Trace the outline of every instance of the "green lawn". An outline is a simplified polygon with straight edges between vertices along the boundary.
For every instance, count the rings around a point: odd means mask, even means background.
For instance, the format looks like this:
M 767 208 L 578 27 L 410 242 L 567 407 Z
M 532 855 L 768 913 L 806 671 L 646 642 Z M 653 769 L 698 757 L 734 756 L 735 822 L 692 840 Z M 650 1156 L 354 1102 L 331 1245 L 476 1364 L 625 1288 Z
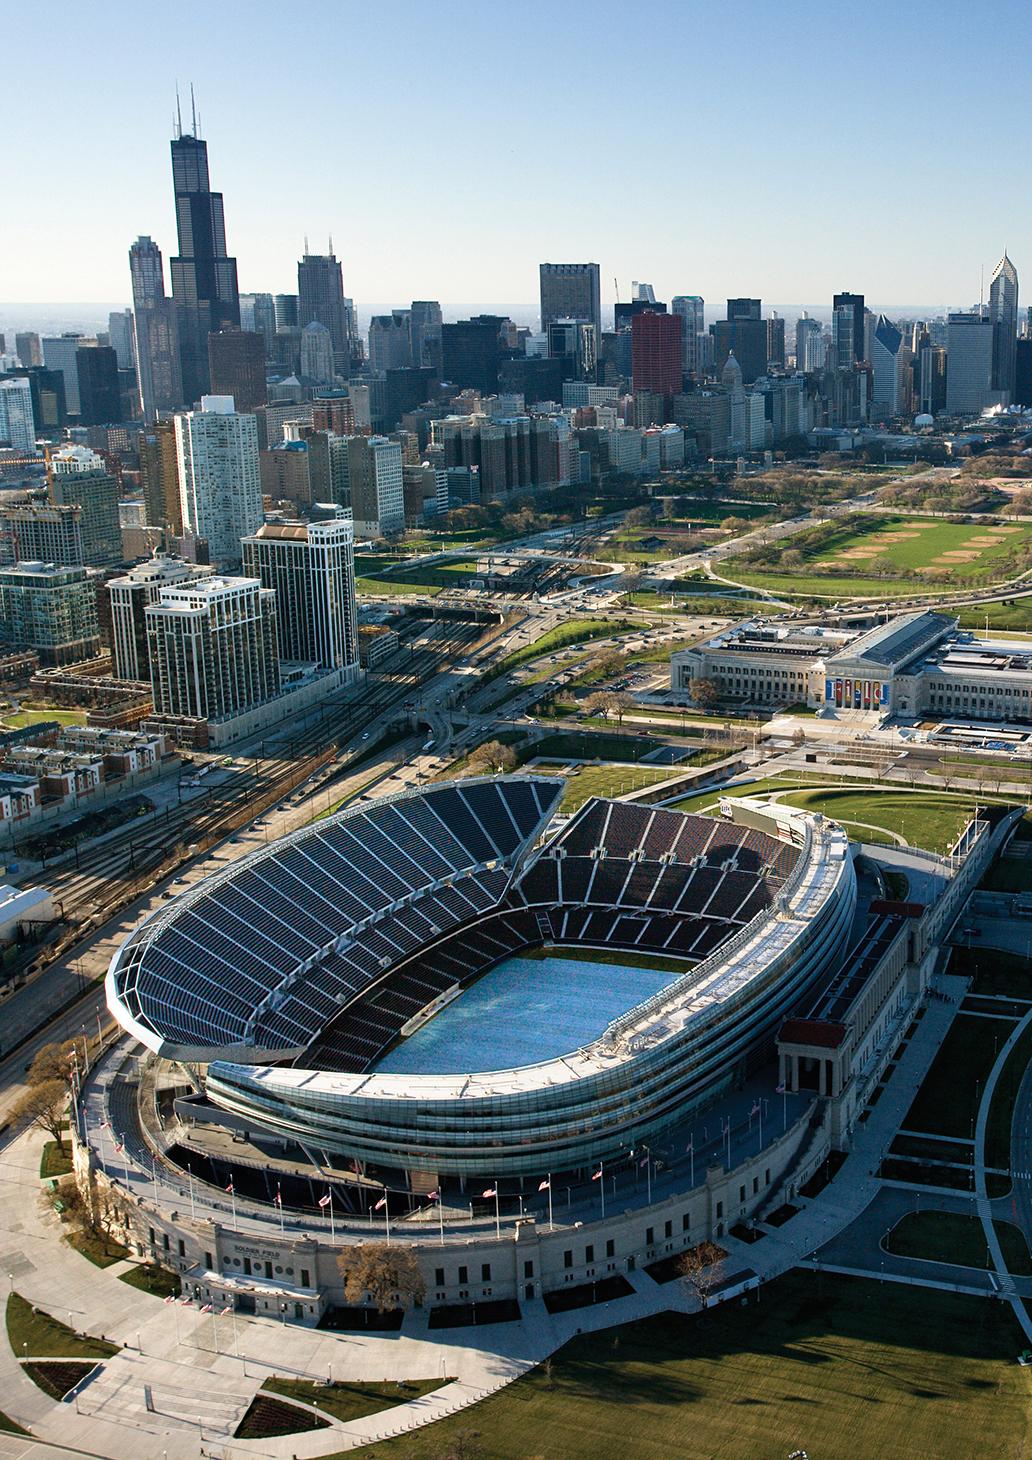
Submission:
M 70 1231 L 66 1238 L 72 1247 L 96 1266 L 104 1268 L 124 1259 L 128 1253 L 128 1249 L 104 1232 L 98 1233 L 86 1229 Z
M 343 1382 L 330 1385 L 276 1377 L 265 1380 L 263 1390 L 313 1405 L 342 1421 L 348 1421 L 411 1401 L 431 1392 L 452 1381 L 440 1378 L 398 1382 Z
M 547 632 L 534 642 L 510 653 L 488 671 L 485 680 L 496 678 L 540 657 L 563 648 L 601 638 L 609 638 L 640 630 L 640 626 L 624 621 L 611 622 L 601 618 L 574 619 Z
M 44 1179 L 60 1177 L 68 1174 L 72 1171 L 71 1153 L 68 1144 L 60 1148 L 54 1140 L 46 1141 L 41 1155 L 40 1172 L 40 1177 Z
M 986 1131 L 986 1165 L 1010 1171 L 1011 1137 L 1013 1114 L 1018 1090 L 1032 1054 L 1032 1026 L 1019 1037 L 1002 1070 L 993 1094 Z
M 969 946 L 957 946 L 952 949 L 948 972 L 973 979 L 969 990 L 972 995 L 988 995 L 995 994 L 1032 1000 L 1032 963 L 1025 957 L 990 948 L 984 948 L 973 943 Z M 1032 948 L 1032 919 L 1029 923 L 1029 943 Z
M 908 844 L 927 850 L 942 853 L 948 849 L 971 816 L 975 798 L 965 793 L 951 795 L 900 790 L 886 791 L 870 785 L 851 789 L 797 792 L 779 798 L 781 802 L 824 814 L 833 819 L 860 824 L 866 823 L 902 835 Z
M 376 1460 L 433 1460 L 457 1452 L 497 1460 L 609 1460 L 780 1460 L 801 1447 L 815 1460 L 911 1460 L 917 1456 L 1022 1456 L 1030 1435 L 1030 1376 L 1014 1361 L 1026 1342 L 1008 1306 L 984 1299 L 834 1276 L 793 1273 L 764 1286 L 759 1305 L 721 1307 L 700 1320 L 670 1314 L 575 1339 L 543 1366 L 462 1414 L 420 1431 L 348 1454 Z M 459 1435 L 478 1437 L 460 1451 Z
M 985 604 L 974 604 L 957 610 L 961 628 L 984 630 L 988 621 L 989 630 L 1032 631 L 1032 596 Z
M 565 814 L 570 814 L 592 797 L 615 798 L 676 776 L 676 769 L 623 765 L 606 765 L 577 767 L 564 777 L 564 790 L 562 809 Z M 530 768 L 537 774 L 560 775 L 559 767 L 534 763 Z
M 49 709 L 9 711 L 0 711 L 0 724 L 5 728 L 20 728 L 45 722 L 57 722 L 63 725 L 84 725 L 86 721 L 86 711 L 75 709 L 56 709 Z
M 670 594 L 647 590 L 624 594 L 624 602 L 627 606 L 667 614 L 740 618 L 759 614 L 768 615 L 786 613 L 786 608 L 762 599 L 740 598 L 729 596 L 708 596 L 679 592 L 675 594 L 673 604 Z
M 79 1335 L 66 1325 L 46 1313 L 35 1310 L 18 1292 L 12 1292 L 8 1298 L 6 1308 L 6 1322 L 8 1338 L 13 1352 L 18 1357 L 90 1359 L 101 1359 L 119 1352 L 118 1347 L 105 1341 Z
M 967 1016 L 957 1014 L 902 1124 L 908 1131 L 950 1136 L 967 1139 L 972 1137 L 974 1120 L 979 1100 L 997 1053 L 1012 1031 L 1013 1023 L 1009 1020 Z
M 361 595 L 414 595 L 435 596 L 442 590 L 438 587 L 423 587 L 416 583 L 402 582 L 395 578 L 384 579 L 356 576 L 356 594 Z
M 170 1270 L 155 1264 L 148 1263 L 134 1266 L 119 1276 L 119 1280 L 134 1288 L 163 1298 L 170 1295 L 177 1296 L 181 1293 L 181 1284 L 179 1276 Z
M 992 1266 L 981 1220 L 977 1216 L 935 1211 L 907 1213 L 891 1231 L 885 1241 L 886 1250 L 897 1255 L 987 1270 Z M 1008 1222 L 994 1221 L 994 1227 L 1001 1246 L 1007 1270 L 1014 1275 L 1025 1276 L 1032 1274 L 1032 1258 L 1024 1235 L 1019 1228 Z

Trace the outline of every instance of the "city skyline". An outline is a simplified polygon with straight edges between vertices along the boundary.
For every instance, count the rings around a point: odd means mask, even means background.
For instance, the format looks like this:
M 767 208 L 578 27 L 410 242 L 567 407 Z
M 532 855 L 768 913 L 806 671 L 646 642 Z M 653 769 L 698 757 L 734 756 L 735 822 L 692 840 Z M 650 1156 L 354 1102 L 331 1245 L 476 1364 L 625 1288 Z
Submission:
M 904 16 L 880 3 L 846 21 L 804 0 L 771 13 L 754 4 L 729 17 L 696 5 L 657 5 L 638 47 L 624 48 L 613 71 L 616 6 L 527 7 L 502 36 L 487 18 L 462 5 L 435 16 L 404 3 L 373 16 L 353 5 L 316 4 L 311 23 L 325 24 L 331 43 L 306 57 L 306 79 L 286 120 L 271 126 L 262 86 L 242 83 L 249 66 L 227 74 L 220 57 L 272 55 L 283 17 L 264 4 L 250 8 L 246 27 L 203 11 L 207 47 L 196 46 L 190 19 L 201 7 L 187 2 L 156 67 L 149 49 L 145 67 L 130 6 L 117 0 L 89 19 L 59 0 L 71 44 L 47 61 L 52 93 L 120 54 L 119 105 L 94 106 L 89 129 L 68 128 L 58 107 L 40 117 L 8 164 L 14 193 L 38 189 L 40 173 L 87 196 L 88 247 L 72 249 L 46 209 L 19 210 L 5 232 L 4 305 L 130 302 L 125 251 L 137 235 L 151 235 L 169 261 L 176 249 L 167 159 L 177 80 L 185 103 L 193 82 L 203 137 L 211 144 L 213 185 L 225 194 L 227 243 L 244 292 L 291 290 L 304 239 L 334 237 L 346 293 L 360 304 L 421 298 L 534 301 L 540 262 L 591 259 L 600 263 L 603 314 L 612 309 L 614 277 L 624 298 L 634 277 L 653 281 L 661 298 L 691 292 L 715 301 L 745 289 L 765 301 L 827 298 L 844 287 L 857 288 L 882 309 L 910 299 L 914 308 L 969 306 L 1004 250 L 1030 229 L 1032 208 L 1018 190 L 980 189 L 975 207 L 965 202 L 964 179 L 981 178 L 987 137 L 1019 136 L 1023 67 L 1018 44 L 991 76 L 969 67 L 971 50 L 996 22 L 1010 24 L 1016 41 L 1029 22 L 1017 5 L 998 4 L 974 18 L 967 9 L 919 4 Z M 817 81 L 844 44 L 863 78 L 868 103 L 838 116 L 811 84 L 806 107 L 791 68 L 811 57 Z M 937 108 L 935 139 L 900 142 L 901 72 L 891 59 L 910 65 L 944 101 L 963 87 L 965 106 Z M 524 83 L 561 77 L 576 42 L 576 67 L 597 78 L 599 100 L 610 97 L 629 126 L 585 121 L 577 89 Z M 431 85 L 408 88 L 400 80 L 384 102 L 374 61 L 400 34 L 407 53 L 425 56 Z M 924 198 L 946 224 L 933 248 L 906 247 L 904 221 L 920 215 Z M 11 54 L 30 53 L 43 41 L 38 22 L 23 12 L 8 19 Z M 327 168 L 321 148 L 302 145 L 341 123 L 346 103 L 340 168 Z M 116 157 L 122 182 L 91 204 L 98 154 Z M 652 35 L 670 52 L 712 58 L 669 74 L 657 61 Z M 519 144 L 507 125 L 485 135 L 483 117 L 508 118 L 519 107 Z M 358 61 L 341 83 L 334 34 Z M 690 169 L 691 187 L 673 186 L 679 151 Z M 655 138 L 654 164 L 643 167 L 638 137 Z M 412 231 L 420 215 L 434 225 Z

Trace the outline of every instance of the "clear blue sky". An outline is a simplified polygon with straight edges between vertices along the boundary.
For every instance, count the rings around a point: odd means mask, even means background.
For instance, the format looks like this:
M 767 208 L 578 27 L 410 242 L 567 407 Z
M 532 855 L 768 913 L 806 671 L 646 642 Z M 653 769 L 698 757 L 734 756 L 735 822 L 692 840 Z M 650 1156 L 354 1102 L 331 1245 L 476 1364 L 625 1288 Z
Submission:
M 521 4 L 230 0 L 53 2 L 4 7 L 6 145 L 0 170 L 0 301 L 129 301 L 127 248 L 137 233 L 151 233 L 169 257 L 176 251 L 168 147 L 176 79 L 186 97 L 193 79 L 216 187 L 225 193 L 229 250 L 238 257 L 241 290 L 292 290 L 304 233 L 321 249 L 330 230 L 355 301 L 535 301 L 538 260 L 598 260 L 610 299 L 613 278 L 652 280 L 660 296 L 701 292 L 715 307 L 728 294 L 760 294 L 766 303 L 824 303 L 836 287 L 863 291 L 874 304 L 968 304 L 977 298 L 980 264 L 989 273 L 1006 244 L 1032 298 L 1032 193 L 1026 174 L 1032 11 L 1022 2 L 758 0 L 640 4 L 525 0 Z

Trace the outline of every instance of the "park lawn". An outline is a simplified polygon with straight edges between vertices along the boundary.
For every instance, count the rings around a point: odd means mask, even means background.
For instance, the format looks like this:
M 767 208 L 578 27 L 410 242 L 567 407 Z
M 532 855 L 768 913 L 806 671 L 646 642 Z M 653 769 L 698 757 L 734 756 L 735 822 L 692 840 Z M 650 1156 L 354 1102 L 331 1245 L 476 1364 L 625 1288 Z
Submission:
M 969 1016 L 960 1013 L 955 1017 L 902 1123 L 907 1132 L 949 1136 L 965 1139 L 972 1138 L 978 1102 L 997 1054 L 1014 1028 L 1012 1020 Z
M 403 582 L 393 578 L 378 579 L 361 576 L 356 578 L 356 593 L 363 595 L 381 596 L 388 595 L 414 595 L 435 596 L 442 590 L 438 587 L 423 587 L 414 583 Z
M 1021 1455 L 1030 1436 L 1029 1375 L 1014 1361 L 1026 1342 L 1008 1306 L 969 1296 L 835 1276 L 793 1273 L 763 1286 L 760 1304 L 721 1306 L 705 1319 L 669 1314 L 574 1339 L 556 1354 L 548 1372 L 542 1366 L 462 1414 L 376 1446 L 347 1453 L 370 1460 L 428 1460 L 459 1451 L 457 1437 L 474 1433 L 483 1460 L 524 1460 L 530 1456 L 579 1460 L 616 1456 L 639 1460 L 780 1460 L 804 1444 L 810 1457 L 910 1460 L 917 1456 Z
M 971 944 L 970 946 L 956 946 L 952 949 L 948 970 L 952 974 L 971 978 L 970 995 L 999 995 L 1032 1000 L 1032 962 L 1026 957 L 1003 951 Z M 1028 936 L 1032 941 L 1032 923 Z
M 119 1275 L 119 1280 L 134 1288 L 163 1298 L 169 1296 L 179 1296 L 181 1292 L 181 1283 L 178 1275 L 170 1270 L 153 1263 L 135 1265 L 125 1272 Z
M 781 802 L 824 814 L 833 819 L 872 825 L 903 836 L 909 845 L 942 854 L 952 844 L 971 816 L 975 801 L 967 794 L 954 795 L 917 792 L 911 790 L 889 791 L 872 786 L 840 790 L 800 792 L 780 797 Z
M 119 1352 L 118 1346 L 105 1341 L 79 1335 L 66 1325 L 44 1312 L 34 1309 L 18 1292 L 12 1292 L 8 1298 L 6 1308 L 6 1322 L 8 1338 L 13 1352 L 17 1357 L 40 1358 L 102 1359 Z
M 573 619 L 546 632 L 539 639 L 507 655 L 484 676 L 484 680 L 494 679 L 538 658 L 561 649 L 600 638 L 613 638 L 633 632 L 641 632 L 641 626 L 623 620 L 611 621 L 601 618 Z M 550 666 L 549 673 L 554 672 Z
M 975 1215 L 936 1211 L 908 1212 L 891 1230 L 884 1242 L 887 1251 L 896 1255 L 987 1270 L 992 1266 L 981 1220 Z M 994 1225 L 1008 1271 L 1014 1275 L 1025 1276 L 1032 1274 L 1032 1259 L 1025 1236 L 1018 1227 L 1008 1222 L 996 1220 Z
M 1004 1065 L 993 1093 L 986 1130 L 986 1165 L 1010 1171 L 1013 1114 L 1019 1088 L 1032 1054 L 1032 1025 L 1019 1036 Z
M 417 1399 L 453 1381 L 447 1378 L 394 1382 L 342 1382 L 331 1384 L 274 1377 L 264 1381 L 263 1390 L 312 1405 L 342 1421 L 349 1421 Z
M 533 756 L 570 760 L 636 761 L 659 745 L 656 739 L 614 733 L 582 732 L 554 732 L 533 743 Z
M 72 1247 L 96 1266 L 104 1268 L 122 1260 L 128 1255 L 128 1248 L 111 1238 L 106 1232 L 93 1232 L 87 1229 L 69 1231 L 66 1239 Z
M 734 583 L 787 597 L 820 598 L 835 602 L 847 598 L 878 598 L 956 594 L 956 587 L 923 583 L 918 579 L 902 580 L 820 575 L 809 572 L 790 574 L 739 568 L 731 558 L 722 564 L 724 576 Z
M 56 708 L 52 709 L 26 710 L 0 712 L 0 723 L 7 728 L 20 728 L 45 722 L 57 722 L 63 725 L 85 725 L 87 712 L 84 710 Z
M 556 766 L 535 763 L 528 766 L 533 772 L 548 775 L 563 775 L 564 785 L 562 808 L 564 814 L 570 814 L 592 797 L 614 798 L 672 778 L 677 774 L 676 770 L 669 767 L 658 768 L 624 764 L 607 764 L 576 767 L 566 775 Z
M 783 607 L 761 599 L 739 598 L 731 596 L 710 596 L 680 592 L 674 594 L 672 604 L 670 594 L 649 590 L 642 590 L 624 594 L 624 602 L 627 606 L 665 614 L 729 617 L 737 618 L 762 614 L 779 614 L 788 611 Z
M 956 562 L 959 576 L 991 576 L 994 565 L 1027 542 L 1031 530 L 1023 524 L 986 522 L 985 526 L 894 515 L 865 515 L 844 519 L 839 531 L 818 553 L 811 555 L 804 550 L 804 566 L 812 568 L 824 564 L 841 565 L 841 554 L 853 550 L 877 547 L 877 556 L 902 571 L 917 571 L 929 567 L 948 568 Z M 953 551 L 973 551 L 979 555 L 966 562 L 959 559 L 940 561 L 944 554 Z M 971 547 L 971 539 L 998 535 L 998 543 Z M 881 542 L 882 534 L 914 533 L 901 541 Z M 1015 527 L 1015 531 L 993 533 L 996 526 Z
M 961 628 L 985 631 L 987 621 L 990 630 L 1032 631 L 1032 595 L 993 603 L 969 605 L 956 610 Z
M 827 785 L 828 778 L 806 772 L 788 775 L 763 778 L 749 782 L 741 782 L 728 786 L 718 786 L 674 802 L 672 809 L 698 814 L 711 810 L 717 815 L 720 800 L 724 798 L 739 799 L 745 797 L 767 798 L 771 793 L 803 788 L 816 782 Z M 843 785 L 852 785 L 843 781 Z

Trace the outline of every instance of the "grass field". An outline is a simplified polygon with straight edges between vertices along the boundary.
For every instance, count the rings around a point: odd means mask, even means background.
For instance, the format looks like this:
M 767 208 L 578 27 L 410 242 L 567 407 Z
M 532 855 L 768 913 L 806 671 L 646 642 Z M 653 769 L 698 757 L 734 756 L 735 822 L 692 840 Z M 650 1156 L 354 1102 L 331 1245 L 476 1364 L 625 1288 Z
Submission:
M 927 794 L 904 790 L 886 791 L 866 786 L 840 790 L 796 792 L 779 798 L 781 802 L 820 812 L 836 820 L 854 823 L 858 828 L 865 823 L 901 835 L 909 845 L 940 853 L 945 852 L 970 818 L 974 802 L 965 795 Z
M 1016 632 L 1032 632 L 1032 596 L 1015 599 L 1009 599 L 987 604 L 974 604 L 957 610 L 961 628 L 985 631 L 987 619 L 989 630 L 1006 630 Z
M 623 595 L 626 606 L 667 614 L 738 618 L 760 614 L 767 616 L 784 613 L 786 609 L 762 599 L 742 597 L 701 595 L 681 592 L 675 593 L 671 603 L 671 595 L 649 590 L 644 590 Z
M 12 1292 L 8 1298 L 6 1308 L 6 1323 L 8 1339 L 16 1357 L 91 1359 L 101 1359 L 119 1352 L 118 1347 L 104 1341 L 78 1335 L 72 1329 L 45 1313 L 36 1311 L 18 1292 Z
M 72 1171 L 71 1155 L 69 1144 L 59 1148 L 56 1141 L 50 1140 L 45 1143 L 41 1156 L 40 1169 L 40 1177 L 44 1179 L 60 1177 L 68 1174 Z
M 128 1254 L 128 1249 L 105 1233 L 97 1233 L 84 1229 L 68 1233 L 67 1240 L 72 1247 L 96 1266 L 104 1268 L 124 1259 Z
M 584 946 L 555 946 L 544 944 L 518 952 L 513 956 L 532 961 L 541 961 L 552 957 L 594 963 L 612 964 L 619 967 L 627 966 L 628 956 L 625 951 L 601 949 Z M 678 974 L 685 973 L 692 960 L 679 959 L 656 954 L 647 954 L 636 950 L 633 956 L 634 966 Z
M 535 641 L 505 656 L 498 664 L 494 665 L 485 677 L 485 681 L 496 678 L 540 657 L 558 650 L 600 638 L 616 637 L 634 631 L 638 626 L 622 620 L 613 622 L 600 618 L 583 618 L 571 620 L 548 631 Z
M 1018 1090 L 1032 1054 L 1032 1027 L 1021 1035 L 1007 1058 L 994 1090 L 986 1129 L 986 1165 L 1010 1171 L 1011 1139 L 1013 1115 Z
M 916 1456 L 1020 1456 L 1030 1434 L 1030 1375 L 1014 1361 L 1026 1342 L 1008 1307 L 988 1300 L 834 1276 L 793 1273 L 763 1287 L 760 1305 L 719 1307 L 704 1321 L 670 1314 L 574 1340 L 556 1355 L 549 1374 L 540 1368 L 462 1414 L 416 1433 L 348 1454 L 370 1460 L 432 1460 L 462 1452 L 492 1460 L 600 1460 L 610 1456 L 644 1460 L 780 1460 L 801 1447 L 815 1460 L 910 1460 Z M 460 1451 L 457 1436 L 476 1437 Z
M 897 1255 L 988 1270 L 992 1266 L 981 1220 L 977 1216 L 935 1211 L 908 1212 L 891 1231 L 885 1241 L 886 1250 Z M 1012 1274 L 1024 1276 L 1032 1274 L 1032 1258 L 1024 1235 L 1019 1228 L 1008 1222 L 994 1221 L 994 1227 L 1001 1246 L 1007 1270 Z
M 270 1378 L 263 1385 L 264 1390 L 315 1406 L 342 1421 L 348 1421 L 414 1400 L 439 1388 L 451 1380 L 439 1378 L 415 1381 L 393 1382 L 347 1382 L 330 1385 L 290 1379 Z
M 562 809 L 565 815 L 571 813 L 592 797 L 617 797 L 669 779 L 677 774 L 677 768 L 658 768 L 617 764 L 577 767 L 564 777 L 564 790 Z M 533 764 L 530 768 L 536 773 L 551 775 L 561 775 L 560 769 L 554 766 Z
M 163 1298 L 170 1295 L 177 1296 L 181 1293 L 181 1283 L 178 1275 L 170 1270 L 155 1264 L 143 1264 L 134 1266 L 119 1276 L 119 1280 L 134 1288 Z
M 84 725 L 86 721 L 86 710 L 60 709 L 25 710 L 0 712 L 0 725 L 5 728 L 20 728 L 45 722 L 57 722 L 63 725 Z
M 905 1130 L 967 1139 L 973 1136 L 973 1125 L 979 1099 L 997 1054 L 1013 1029 L 1012 1021 L 958 1014 L 951 1025 L 919 1090 L 902 1124 Z

